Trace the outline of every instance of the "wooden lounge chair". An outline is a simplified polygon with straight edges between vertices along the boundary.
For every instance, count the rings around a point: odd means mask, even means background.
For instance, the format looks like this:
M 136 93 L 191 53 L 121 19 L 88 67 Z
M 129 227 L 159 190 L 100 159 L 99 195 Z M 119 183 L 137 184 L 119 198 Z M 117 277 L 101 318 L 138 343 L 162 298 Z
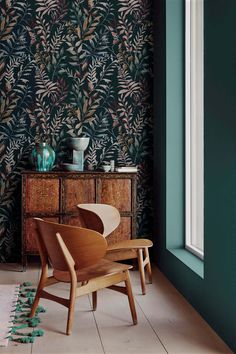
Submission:
M 142 294 L 146 294 L 145 275 L 145 270 L 146 268 L 150 284 L 152 281 L 152 277 L 151 266 L 148 249 L 153 245 L 152 241 L 148 239 L 140 238 L 141 239 L 124 240 L 108 246 L 107 252 L 105 258 L 113 261 L 117 261 L 137 258 L 139 267 L 140 278 L 141 282 Z M 109 235 L 120 225 L 120 212 L 113 206 L 105 204 L 100 204 L 90 203 L 88 204 L 77 204 L 83 226 L 96 231 L 102 234 L 109 239 Z
M 95 310 L 97 305 L 97 290 L 104 288 L 109 288 L 120 292 L 128 296 L 133 325 L 137 323 L 137 318 L 130 280 L 129 271 L 131 266 L 110 261 L 103 258 L 107 250 L 107 243 L 104 237 L 99 233 L 92 230 L 44 221 L 41 219 L 35 218 L 37 234 L 37 240 L 42 266 L 42 271 L 35 298 L 30 316 L 33 317 L 39 302 L 40 298 L 45 298 L 59 303 L 68 308 L 68 314 L 66 334 L 70 334 L 71 332 L 74 314 L 74 309 L 75 299 L 80 296 L 87 294 L 92 293 L 93 305 L 93 310 Z M 52 294 L 44 289 L 58 282 L 70 282 L 70 292 L 68 298 L 63 298 Z M 48 268 L 49 262 L 53 269 L 53 275 L 48 277 Z M 125 286 L 121 286 L 115 285 L 121 282 L 125 282 Z

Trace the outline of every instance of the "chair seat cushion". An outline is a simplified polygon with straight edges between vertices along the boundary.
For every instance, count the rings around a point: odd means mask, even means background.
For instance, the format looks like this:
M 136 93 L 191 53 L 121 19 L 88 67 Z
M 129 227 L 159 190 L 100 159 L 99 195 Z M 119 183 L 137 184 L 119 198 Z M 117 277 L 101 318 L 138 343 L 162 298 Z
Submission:
M 102 276 L 109 275 L 116 273 L 118 273 L 132 268 L 132 265 L 128 265 L 110 261 L 108 260 L 103 259 L 94 265 L 76 271 L 77 279 L 78 282 L 82 282 L 90 280 L 90 279 Z M 70 282 L 70 274 L 71 273 L 63 271 L 55 270 L 53 271 L 53 275 L 58 281 L 65 282 Z

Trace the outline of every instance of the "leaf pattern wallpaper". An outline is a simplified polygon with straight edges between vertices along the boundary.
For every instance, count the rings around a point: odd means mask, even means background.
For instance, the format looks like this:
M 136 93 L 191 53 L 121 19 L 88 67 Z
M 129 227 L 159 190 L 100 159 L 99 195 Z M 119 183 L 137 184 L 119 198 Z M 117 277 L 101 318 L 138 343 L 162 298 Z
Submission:
M 0 31 L 0 171 L 0 262 L 15 260 L 20 255 L 21 175 L 22 169 L 29 168 L 29 154 L 36 141 L 47 140 L 55 150 L 58 164 L 67 158 L 65 139 L 71 136 L 75 137 L 83 135 L 90 137 L 90 144 L 86 152 L 86 169 L 94 170 L 114 158 L 116 165 L 138 165 L 138 235 L 152 234 L 152 199 L 150 199 L 152 182 L 152 108 L 151 93 L 152 61 L 152 28 L 150 0 L 1 0 Z

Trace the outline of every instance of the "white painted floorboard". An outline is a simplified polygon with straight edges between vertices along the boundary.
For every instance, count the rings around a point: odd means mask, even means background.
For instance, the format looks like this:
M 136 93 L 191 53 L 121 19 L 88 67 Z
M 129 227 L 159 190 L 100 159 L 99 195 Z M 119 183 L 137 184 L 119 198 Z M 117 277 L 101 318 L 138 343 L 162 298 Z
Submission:
M 187 302 L 156 267 L 153 267 L 153 284 L 147 285 L 147 292 L 145 296 L 141 295 L 138 271 L 131 271 L 131 276 L 139 324 L 133 327 L 127 297 L 122 294 L 106 289 L 98 292 L 98 306 L 95 312 L 91 311 L 91 299 L 87 295 L 77 299 L 75 311 L 75 319 L 73 327 L 73 333 L 69 336 L 65 335 L 67 311 L 65 307 L 43 299 L 40 303 L 46 307 L 47 313 L 41 315 L 42 322 L 40 327 L 46 331 L 43 338 L 37 338 L 34 344 L 11 344 L 6 348 L 0 348 L 0 353 L 9 354 L 121 354 L 166 354 L 208 354 L 219 353 L 224 354 L 233 353 L 200 316 Z M 29 266 L 27 272 L 14 272 L 14 266 L 8 266 L 12 271 L 6 271 L 7 265 L 0 265 L 0 283 L 11 284 L 15 282 L 31 281 L 36 284 L 39 277 L 39 269 L 37 265 Z M 67 295 L 68 284 L 58 284 L 51 287 L 52 291 Z

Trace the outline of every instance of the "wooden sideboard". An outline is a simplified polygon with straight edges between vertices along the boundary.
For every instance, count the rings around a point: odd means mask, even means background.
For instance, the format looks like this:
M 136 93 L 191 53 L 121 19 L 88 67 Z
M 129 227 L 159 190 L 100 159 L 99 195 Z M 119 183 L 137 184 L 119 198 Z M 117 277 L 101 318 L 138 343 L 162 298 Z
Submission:
M 68 224 L 70 225 L 81 226 L 76 205 L 80 203 L 103 203 L 115 206 L 121 212 L 121 222 L 118 228 L 109 236 L 107 240 L 109 244 L 126 239 L 134 238 L 136 234 L 136 173 L 98 172 L 74 172 L 54 171 L 46 172 L 22 171 L 22 262 L 25 267 L 27 260 L 27 255 L 31 255 L 38 254 L 37 246 L 34 233 L 34 217 L 39 217 L 49 221 Z

